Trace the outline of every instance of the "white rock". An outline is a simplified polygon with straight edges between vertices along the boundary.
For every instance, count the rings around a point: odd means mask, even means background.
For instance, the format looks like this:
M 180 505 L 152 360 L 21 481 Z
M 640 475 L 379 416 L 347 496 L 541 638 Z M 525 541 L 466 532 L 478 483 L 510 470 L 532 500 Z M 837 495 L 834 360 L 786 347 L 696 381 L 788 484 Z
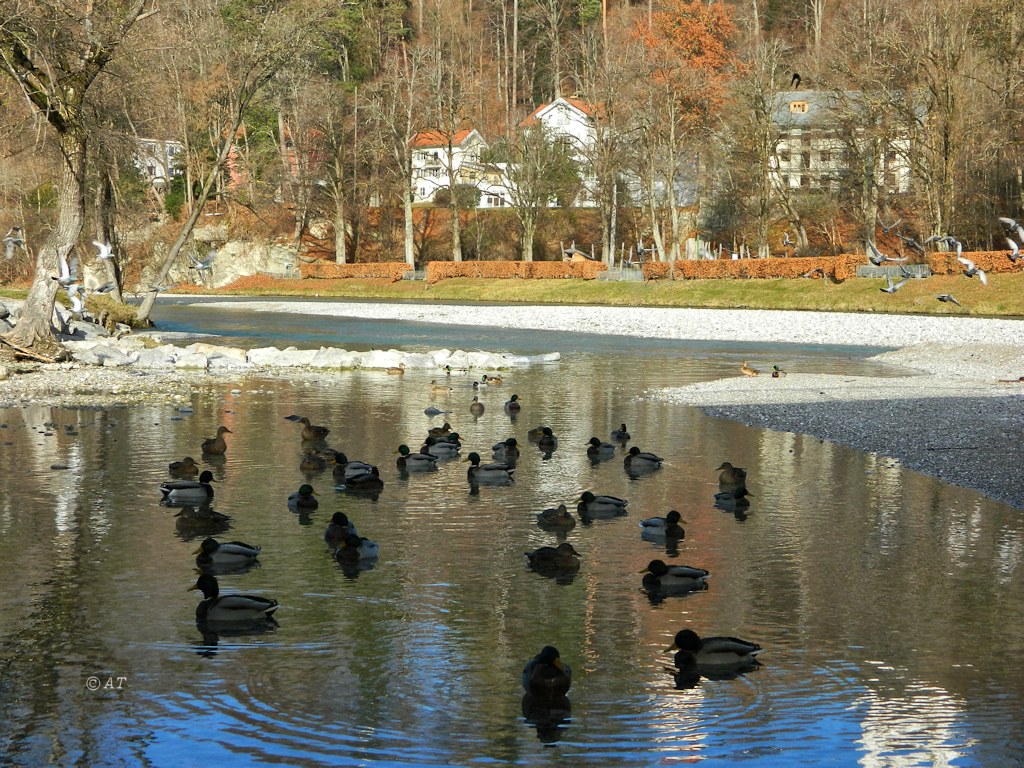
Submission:
M 353 368 L 360 365 L 360 353 L 352 352 L 343 349 L 322 347 L 319 351 L 318 349 L 309 364 L 311 367 L 323 368 Z
M 200 353 L 205 355 L 213 361 L 215 359 L 223 359 L 232 360 L 238 363 L 245 363 L 247 360 L 246 350 L 238 347 L 220 346 L 202 342 L 196 342 L 185 347 L 190 351 Z
M 176 357 L 174 364 L 174 368 L 206 369 L 209 363 L 207 356 L 200 353 L 190 352 L 186 351 Z
M 361 353 L 361 367 L 373 369 L 384 369 L 397 366 L 404 361 L 404 354 L 394 349 L 388 350 L 373 350 Z
M 141 349 L 136 353 L 136 360 L 135 365 L 145 368 L 174 368 L 175 360 L 180 350 L 170 345 L 164 345 L 160 347 L 151 349 Z

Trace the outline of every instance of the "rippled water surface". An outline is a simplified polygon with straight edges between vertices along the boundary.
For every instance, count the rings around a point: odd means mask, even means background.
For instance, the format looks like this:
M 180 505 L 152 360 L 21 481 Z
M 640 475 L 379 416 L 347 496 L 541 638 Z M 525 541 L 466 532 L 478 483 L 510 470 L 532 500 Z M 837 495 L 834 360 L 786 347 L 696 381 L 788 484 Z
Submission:
M 471 418 L 469 377 L 451 377 L 451 397 L 431 397 L 429 373 L 342 372 L 293 378 L 249 378 L 197 388 L 189 415 L 161 405 L 103 411 L 34 407 L 0 412 L 0 724 L 0 762 L 22 765 L 527 765 L 660 766 L 692 761 L 723 765 L 1013 766 L 1024 763 L 1020 656 L 1023 592 L 1021 512 L 903 469 L 894 461 L 790 434 L 753 429 L 643 397 L 646 389 L 735 373 L 739 354 L 791 369 L 855 373 L 869 366 L 850 351 L 707 346 L 488 334 L 487 344 L 464 337 L 462 347 L 563 352 L 562 362 L 508 373 L 504 384 L 484 391 L 485 414 Z M 220 423 L 232 429 L 227 456 L 208 463 L 216 478 L 215 509 L 231 516 L 230 529 L 218 535 L 263 546 L 260 568 L 220 577 L 222 590 L 272 596 L 281 602 L 274 628 L 216 632 L 196 626 L 193 552 L 200 538 L 157 501 L 168 461 L 192 454 Z M 514 486 L 469 488 L 463 462 L 446 462 L 437 473 L 400 477 L 394 463 L 397 444 L 418 445 L 433 420 L 422 412 L 430 404 L 446 407 L 469 453 L 513 435 L 524 445 Z M 528 570 L 523 552 L 559 539 L 537 527 L 534 514 L 589 489 L 629 499 L 629 515 L 579 526 L 567 536 L 583 558 L 578 575 L 557 579 Z M 664 649 L 684 626 L 756 640 L 765 648 L 757 671 L 677 689 Z M 331 427 L 328 443 L 355 458 L 379 464 L 386 486 L 377 499 L 336 492 L 330 471 L 308 475 L 298 470 L 303 450 L 293 413 Z M 521 666 L 545 644 L 555 644 L 575 672 L 568 708 L 532 709 L 518 685 Z M 665 469 L 636 479 L 625 474 L 620 456 L 594 467 L 585 458 L 584 445 L 624 420 L 637 446 L 666 456 Z M 321 536 L 333 511 L 345 511 L 381 549 L 373 568 L 348 574 L 330 557 Z M 710 569 L 708 591 L 659 599 L 640 590 L 640 570 L 654 557 Z M 715 468 L 724 459 L 748 468 L 752 505 L 743 515 L 714 508 Z M 638 519 L 680 510 L 688 534 L 677 550 L 640 538 Z M 455 346 L 451 330 L 378 325 L 382 346 Z M 284 499 L 306 480 L 317 489 L 322 506 L 307 517 L 289 512 Z M 528 428 L 551 425 L 561 444 L 548 459 L 526 440 Z M 236 339 L 246 330 L 275 342 L 268 317 L 215 331 Z M 514 422 L 501 406 L 514 391 L 524 403 Z

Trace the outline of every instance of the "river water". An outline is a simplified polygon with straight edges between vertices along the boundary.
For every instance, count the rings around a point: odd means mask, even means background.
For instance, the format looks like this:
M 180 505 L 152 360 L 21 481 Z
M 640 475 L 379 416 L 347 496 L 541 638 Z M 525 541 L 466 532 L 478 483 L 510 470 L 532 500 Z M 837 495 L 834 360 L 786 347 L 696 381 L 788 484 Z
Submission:
M 104 410 L 33 407 L 0 412 L 0 763 L 23 766 L 332 765 L 662 766 L 692 761 L 715 765 L 1011 766 L 1024 764 L 1022 643 L 1024 525 L 1019 511 L 901 468 L 897 462 L 806 437 L 751 428 L 645 397 L 650 389 L 734 374 L 741 359 L 829 373 L 880 372 L 861 349 L 648 342 L 582 335 L 530 333 L 238 313 L 186 305 L 160 305 L 160 327 L 247 343 L 562 352 L 562 361 L 505 373 L 504 383 L 482 391 L 485 414 L 472 418 L 469 376 L 452 375 L 450 396 L 431 395 L 432 373 L 345 372 L 218 381 L 195 389 L 190 413 L 159 405 Z M 219 538 L 261 545 L 260 567 L 219 577 L 222 590 L 274 597 L 280 602 L 276 625 L 230 628 L 197 625 L 194 551 L 206 532 L 179 524 L 178 510 L 159 504 L 168 462 L 192 454 L 222 424 L 232 429 L 225 458 L 200 461 L 216 475 L 214 508 L 232 518 Z M 445 417 L 462 434 L 464 455 L 515 435 L 523 449 L 512 486 L 469 486 L 463 462 L 447 461 L 435 473 L 401 476 L 394 464 L 398 444 L 417 445 Z M 535 514 L 588 490 L 629 499 L 628 515 L 579 525 L 566 536 L 582 557 L 579 573 L 555 577 L 529 570 L 524 552 L 560 539 L 536 525 Z M 683 627 L 753 640 L 764 646 L 759 669 L 732 677 L 712 676 L 676 684 L 667 647 Z M 327 443 L 353 458 L 378 464 L 386 488 L 375 497 L 336 491 L 330 471 L 300 472 L 304 450 L 294 413 L 331 428 Z M 518 685 L 522 665 L 550 643 L 575 670 L 567 704 L 534 707 Z M 592 466 L 584 446 L 625 421 L 637 446 L 665 457 L 664 469 L 637 477 L 625 473 L 621 456 Z M 334 511 L 344 511 L 381 550 L 373 566 L 356 572 L 333 561 L 322 533 Z M 640 588 L 640 572 L 652 558 L 709 569 L 710 589 L 685 595 L 651 595 Z M 716 468 L 724 459 L 747 468 L 752 506 L 738 513 L 715 508 Z M 640 538 L 639 519 L 679 509 L 687 535 L 677 547 Z M 290 512 L 285 498 L 305 481 L 315 486 L 321 507 L 307 516 Z M 551 425 L 560 442 L 546 457 L 526 437 L 538 424 Z M 501 407 L 516 392 L 524 408 L 514 420 Z M 439 419 L 423 414 L 430 404 L 453 412 Z

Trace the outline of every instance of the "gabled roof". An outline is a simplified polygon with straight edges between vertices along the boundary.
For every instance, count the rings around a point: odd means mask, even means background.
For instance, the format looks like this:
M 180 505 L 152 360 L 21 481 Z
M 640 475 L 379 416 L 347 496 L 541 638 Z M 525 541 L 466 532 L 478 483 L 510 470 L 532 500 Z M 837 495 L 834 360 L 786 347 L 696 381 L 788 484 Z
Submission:
M 539 124 L 541 121 L 541 115 L 563 102 L 583 115 L 591 119 L 596 119 L 598 110 L 596 106 L 575 98 L 561 97 L 552 102 L 544 104 L 538 107 L 520 123 L 520 126 L 527 126 Z
M 442 148 L 448 146 L 448 135 L 439 131 L 427 131 L 418 133 L 410 140 L 409 145 L 414 148 Z M 468 128 L 457 131 L 452 137 L 452 146 L 461 146 L 471 135 L 475 134 L 479 140 L 483 141 L 483 138 L 475 128 Z

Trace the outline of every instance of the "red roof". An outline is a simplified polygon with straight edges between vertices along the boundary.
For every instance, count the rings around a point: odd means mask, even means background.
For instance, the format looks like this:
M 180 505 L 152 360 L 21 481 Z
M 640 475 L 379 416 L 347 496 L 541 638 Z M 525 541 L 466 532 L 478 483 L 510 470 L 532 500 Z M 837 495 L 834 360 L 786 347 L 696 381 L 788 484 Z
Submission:
M 595 119 L 597 115 L 597 110 L 595 106 L 581 100 L 575 98 L 565 97 L 561 97 L 561 100 L 569 104 L 587 116 Z M 523 126 L 533 125 L 539 122 L 538 114 L 555 102 L 543 104 L 538 107 L 519 124 Z
M 448 135 L 439 131 L 428 131 L 416 134 L 409 142 L 410 146 L 416 148 L 423 148 L 446 147 L 448 144 Z M 451 142 L 452 146 L 460 146 L 473 131 L 472 127 L 457 131 L 451 138 Z

